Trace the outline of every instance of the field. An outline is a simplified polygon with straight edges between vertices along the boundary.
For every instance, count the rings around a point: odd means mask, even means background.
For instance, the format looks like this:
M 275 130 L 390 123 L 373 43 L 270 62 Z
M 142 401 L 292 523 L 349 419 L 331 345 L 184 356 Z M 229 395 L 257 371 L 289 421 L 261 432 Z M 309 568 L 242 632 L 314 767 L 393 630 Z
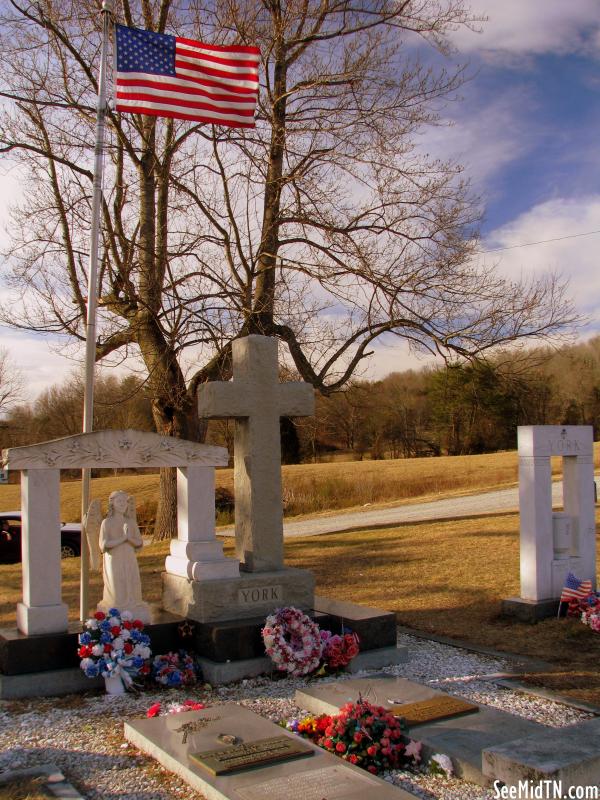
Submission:
M 517 453 L 511 451 L 494 454 L 450 457 L 292 465 L 282 467 L 285 516 L 325 513 L 339 509 L 428 499 L 514 485 L 517 481 Z M 94 479 L 92 483 L 92 498 L 99 497 L 105 502 L 111 491 L 120 488 L 136 496 L 140 522 L 150 524 L 155 515 L 158 485 L 158 474 L 124 474 Z M 61 495 L 61 511 L 63 522 L 80 520 L 80 481 L 63 481 Z M 18 483 L 0 487 L 0 512 L 20 508 L 20 488 Z M 218 486 L 233 491 L 233 469 L 221 469 L 216 472 Z M 553 473 L 560 474 L 560 459 L 553 459 Z M 600 467 L 600 443 L 595 450 L 596 465 Z M 225 517 L 218 522 L 226 523 L 232 520 Z
M 547 686 L 600 705 L 600 679 L 597 668 L 600 655 L 600 637 L 577 621 L 552 619 L 532 627 L 501 618 L 500 600 L 518 594 L 519 572 L 518 514 L 509 514 L 403 525 L 391 528 L 300 538 L 286 542 L 286 563 L 314 570 L 319 594 L 395 610 L 399 623 L 426 632 L 463 639 L 500 650 L 534 656 L 552 663 L 552 673 L 530 678 Z M 390 502 L 395 484 L 398 499 L 406 501 L 412 497 L 429 497 L 437 492 L 454 493 L 513 483 L 516 479 L 516 454 L 505 453 L 494 456 L 397 462 L 354 462 L 285 468 L 286 486 L 309 493 L 323 481 L 362 483 L 360 493 L 370 481 L 386 488 L 373 493 L 371 502 Z M 146 546 L 140 556 L 145 596 L 151 603 L 160 601 L 160 578 L 169 544 L 163 542 Z M 14 626 L 14 607 L 20 595 L 20 566 L 0 565 L 0 626 Z M 154 475 L 95 480 L 94 492 L 102 497 L 118 485 L 150 502 L 156 484 Z M 77 619 L 79 559 L 63 561 L 64 596 L 73 619 Z M 18 506 L 17 487 L 8 486 L 0 490 L 0 509 Z M 63 507 L 74 509 L 76 484 L 63 485 Z M 101 594 L 101 577 L 97 572 L 92 579 L 91 600 L 95 602 Z M 337 499 L 339 505 L 359 505 L 356 492 Z M 219 472 L 221 486 L 231 481 L 231 471 Z M 232 554 L 232 539 L 225 539 L 225 552 Z M 416 494 L 406 495 L 407 486 L 412 486 Z

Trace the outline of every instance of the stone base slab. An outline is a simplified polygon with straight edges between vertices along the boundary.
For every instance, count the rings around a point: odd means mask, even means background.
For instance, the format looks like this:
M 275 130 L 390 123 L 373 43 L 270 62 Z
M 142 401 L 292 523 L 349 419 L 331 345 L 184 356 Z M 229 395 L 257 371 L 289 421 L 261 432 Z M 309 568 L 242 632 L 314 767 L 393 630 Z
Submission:
M 243 679 L 276 672 L 273 663 L 266 655 L 255 658 L 222 662 L 216 662 L 204 657 L 198 659 L 202 667 L 203 679 L 215 686 L 235 682 Z M 404 663 L 408 660 L 408 652 L 406 647 L 396 647 L 392 648 L 382 648 L 366 651 L 355 657 L 347 668 L 348 673 L 353 674 L 365 670 L 379 669 L 388 666 Z
M 380 669 L 385 667 L 394 666 L 408 661 L 408 648 L 404 646 L 393 646 L 373 649 L 360 652 L 350 663 L 346 669 L 348 673 L 354 674 L 364 670 Z
M 576 725 L 558 729 L 546 729 L 533 736 L 516 740 L 483 751 L 483 772 L 491 780 L 498 780 L 511 787 L 518 787 L 521 783 L 538 784 L 543 781 L 560 781 L 562 785 L 562 796 L 566 797 L 571 788 L 594 787 L 600 785 L 600 719 L 592 719 Z
M 0 676 L 22 675 L 74 668 L 78 668 L 80 659 L 77 654 L 78 643 L 77 638 L 82 629 L 81 623 L 74 622 L 69 624 L 68 630 L 61 633 L 50 634 L 26 635 L 15 629 L 0 629 Z M 145 628 L 150 636 L 154 653 L 164 653 L 184 647 L 190 646 L 178 636 L 178 626 L 183 620 L 156 608 L 152 608 L 153 623 Z
M 218 686 L 236 682 L 246 678 L 250 678 L 265 674 L 271 673 L 274 668 L 270 658 L 265 656 L 256 658 L 222 662 L 216 662 L 204 657 L 197 657 L 202 670 L 202 680 L 214 686 Z
M 69 668 L 43 672 L 15 675 L 6 675 L 0 674 L 0 700 L 13 700 L 31 697 L 39 697 L 58 696 L 104 688 L 104 678 L 87 678 L 80 668 Z
M 225 558 L 213 561 L 193 561 L 187 558 L 182 558 L 170 555 L 166 558 L 165 565 L 168 574 L 178 577 L 182 577 L 195 581 L 212 581 L 226 579 L 234 579 L 239 577 L 239 562 L 237 559 Z
M 502 602 L 502 613 L 507 616 L 513 617 L 519 621 L 532 624 L 544 619 L 557 616 L 559 607 L 559 599 L 542 600 L 536 601 L 523 599 L 518 597 L 504 599 Z
M 244 619 L 267 615 L 277 608 L 291 605 L 307 611 L 314 607 L 314 576 L 310 571 L 293 568 L 285 568 L 277 571 L 256 573 L 241 573 L 239 577 L 199 582 L 165 572 L 162 576 L 163 582 L 163 607 L 168 611 L 198 622 L 207 622 Z
M 23 633 L 27 635 L 32 635 L 50 633 L 62 633 L 66 631 L 68 627 L 68 606 L 64 603 L 48 606 L 28 606 L 21 602 L 17 603 L 17 628 Z
M 334 633 L 341 633 L 341 626 L 347 627 L 359 636 L 361 651 L 387 647 L 395 647 L 397 640 L 397 624 L 395 614 L 386 610 L 359 605 L 348 601 L 341 601 L 320 596 L 315 596 L 314 610 L 320 616 L 317 620 L 321 628 L 329 629 Z
M 380 609 L 364 607 L 350 602 L 333 600 L 316 596 L 314 603 L 314 610 L 309 613 L 321 629 L 328 630 L 335 634 L 341 634 L 344 629 L 350 629 L 358 635 L 360 643 L 361 657 L 364 651 L 379 650 L 386 648 L 393 648 L 395 653 L 397 636 L 395 614 Z M 193 623 L 190 637 L 185 646 L 216 662 L 247 660 L 264 656 L 264 646 L 260 632 L 264 626 L 265 615 L 240 620 L 220 621 L 205 623 Z M 370 668 L 378 668 L 377 664 Z

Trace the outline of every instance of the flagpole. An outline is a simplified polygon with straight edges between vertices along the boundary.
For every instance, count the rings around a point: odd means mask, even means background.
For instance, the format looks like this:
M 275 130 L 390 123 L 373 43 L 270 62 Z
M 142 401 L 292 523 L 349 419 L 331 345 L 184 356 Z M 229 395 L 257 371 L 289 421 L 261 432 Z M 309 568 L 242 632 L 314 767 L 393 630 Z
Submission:
M 98 90 L 93 188 L 88 281 L 85 362 L 83 433 L 90 433 L 93 429 L 93 402 L 96 343 L 96 318 L 98 287 L 98 263 L 102 205 L 105 124 L 107 105 L 107 74 L 108 52 L 112 11 L 112 0 L 102 0 L 103 29 Z M 82 471 L 82 493 L 81 513 L 82 529 L 80 585 L 80 620 L 87 620 L 89 609 L 89 579 L 90 557 L 88 540 L 84 538 L 83 522 L 89 508 L 90 498 L 91 469 L 85 467 Z

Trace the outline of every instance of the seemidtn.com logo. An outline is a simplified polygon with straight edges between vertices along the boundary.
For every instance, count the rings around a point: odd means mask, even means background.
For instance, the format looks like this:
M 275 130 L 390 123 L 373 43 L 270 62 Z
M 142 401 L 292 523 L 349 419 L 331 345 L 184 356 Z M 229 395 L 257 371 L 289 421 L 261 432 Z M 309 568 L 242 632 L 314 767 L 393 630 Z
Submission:
M 548 780 L 539 781 L 523 780 L 512 786 L 506 786 L 500 780 L 496 780 L 493 785 L 495 796 L 499 800 L 600 800 L 600 789 L 599 785 L 577 786 L 563 786 L 562 780 Z

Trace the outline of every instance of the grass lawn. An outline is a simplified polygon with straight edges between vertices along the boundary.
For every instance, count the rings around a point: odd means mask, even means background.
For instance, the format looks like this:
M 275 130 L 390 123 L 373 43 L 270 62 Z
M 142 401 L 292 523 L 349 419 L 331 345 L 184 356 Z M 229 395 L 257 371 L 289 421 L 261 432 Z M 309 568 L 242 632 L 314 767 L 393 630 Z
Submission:
M 575 620 L 547 620 L 533 627 L 500 617 L 500 603 L 503 598 L 518 594 L 519 582 L 518 514 L 502 514 L 494 516 L 403 525 L 398 527 L 300 538 L 286 542 L 286 563 L 310 569 L 315 573 L 318 594 L 394 610 L 401 624 L 442 635 L 459 638 L 501 650 L 538 657 L 554 664 L 552 673 L 530 678 L 558 691 L 600 705 L 600 636 Z M 169 543 L 156 543 L 144 548 L 139 557 L 146 600 L 160 602 L 160 577 Z M 0 626 L 14 626 L 14 609 L 20 593 L 20 565 L 2 565 L 0 569 Z M 64 595 L 73 619 L 77 619 L 79 575 L 79 559 L 62 561 Z M 97 572 L 93 577 L 91 600 L 95 603 L 101 593 L 101 576 Z M 225 542 L 226 553 L 232 554 L 233 542 L 229 538 Z

